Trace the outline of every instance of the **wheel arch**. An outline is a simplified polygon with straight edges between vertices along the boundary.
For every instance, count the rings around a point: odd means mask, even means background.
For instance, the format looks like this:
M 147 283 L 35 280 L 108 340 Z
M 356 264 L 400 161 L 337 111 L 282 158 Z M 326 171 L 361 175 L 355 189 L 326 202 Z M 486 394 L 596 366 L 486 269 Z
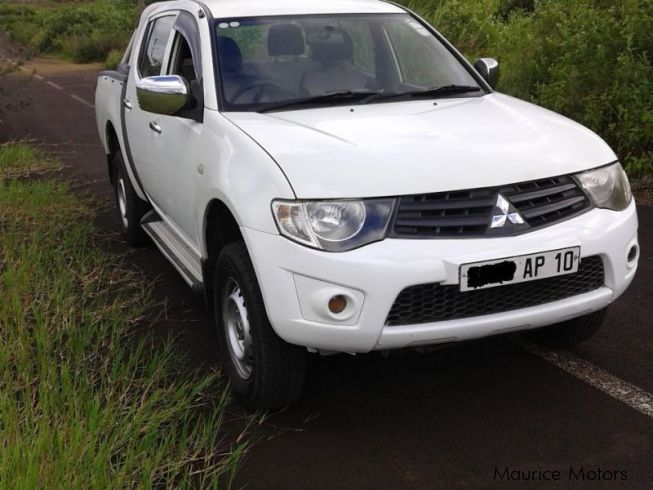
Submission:
M 118 137 L 118 134 L 113 123 L 109 120 L 106 124 L 105 129 L 105 150 L 107 158 L 107 168 L 110 182 L 113 186 L 115 184 L 115 180 L 114 157 L 116 153 L 121 151 L 120 141 Z
M 218 257 L 221 251 L 226 245 L 239 241 L 245 241 L 240 229 L 240 225 L 235 215 L 227 204 L 222 199 L 214 198 L 207 204 L 204 215 L 202 231 L 202 235 L 204 248 L 203 272 L 206 289 L 210 289 L 212 284 L 213 272 Z

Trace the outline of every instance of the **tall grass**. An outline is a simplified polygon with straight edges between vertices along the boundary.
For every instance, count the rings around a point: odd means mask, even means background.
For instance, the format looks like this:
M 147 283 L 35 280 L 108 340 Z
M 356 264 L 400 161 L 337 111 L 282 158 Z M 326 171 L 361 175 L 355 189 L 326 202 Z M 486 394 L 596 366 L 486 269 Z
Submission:
M 227 393 L 216 374 L 189 373 L 173 341 L 156 342 L 150 337 L 133 333 L 148 317 L 153 302 L 143 279 L 100 246 L 93 226 L 94 208 L 89 202 L 70 193 L 65 183 L 43 178 L 33 181 L 3 178 L 0 182 L 0 481 L 3 488 L 50 488 L 73 489 L 136 487 L 200 488 L 229 486 L 247 444 L 240 442 L 229 443 L 225 438 L 224 415 Z M 43 167 L 41 154 L 21 142 L 0 146 L 0 169 L 11 169 L 12 175 Z
M 23 176 L 27 176 L 51 171 L 57 168 L 57 164 L 52 158 L 48 157 L 43 150 L 23 142 L 7 142 L 0 145 L 0 181 Z

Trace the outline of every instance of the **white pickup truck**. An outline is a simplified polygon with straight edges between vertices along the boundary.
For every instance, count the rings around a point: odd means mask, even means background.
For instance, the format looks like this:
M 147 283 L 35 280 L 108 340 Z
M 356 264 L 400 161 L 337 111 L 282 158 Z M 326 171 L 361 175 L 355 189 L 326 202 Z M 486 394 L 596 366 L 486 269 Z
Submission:
M 471 65 L 428 23 L 403 7 L 379 0 L 183 0 L 157 3 L 146 9 L 118 70 L 100 73 L 96 93 L 97 122 L 124 232 L 129 243 L 140 244 L 149 236 L 194 290 L 203 292 L 214 310 L 222 360 L 236 394 L 252 407 L 279 407 L 297 399 L 304 383 L 307 353 L 365 352 L 448 343 L 515 331 L 538 329 L 534 334 L 553 345 L 569 345 L 589 338 L 602 323 L 605 308 L 625 291 L 635 274 L 639 257 L 636 210 L 626 176 L 614 153 L 597 135 L 560 115 L 494 91 L 499 63 L 486 57 Z

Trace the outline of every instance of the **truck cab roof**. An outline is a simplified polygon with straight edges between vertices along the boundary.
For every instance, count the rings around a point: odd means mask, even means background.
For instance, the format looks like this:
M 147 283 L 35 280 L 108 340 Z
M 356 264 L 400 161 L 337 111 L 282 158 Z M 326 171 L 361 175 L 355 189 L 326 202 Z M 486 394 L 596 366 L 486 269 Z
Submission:
M 399 13 L 404 11 L 394 4 L 377 0 L 278 0 L 274 2 L 267 0 L 205 0 L 201 2 L 209 9 L 215 18 L 254 17 L 281 15 L 350 13 Z

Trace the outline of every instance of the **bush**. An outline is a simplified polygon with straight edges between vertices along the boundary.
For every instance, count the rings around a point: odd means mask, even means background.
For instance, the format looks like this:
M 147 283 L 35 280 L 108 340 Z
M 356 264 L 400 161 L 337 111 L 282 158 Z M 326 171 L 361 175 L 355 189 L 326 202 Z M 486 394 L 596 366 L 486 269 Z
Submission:
M 117 48 L 123 46 L 124 42 L 123 38 L 98 31 L 92 31 L 88 36 L 76 36 L 70 39 L 64 44 L 65 50 L 71 54 L 72 60 L 78 63 L 86 63 L 94 61 L 105 61 L 111 51 L 121 51 Z
M 499 51 L 503 55 L 505 68 L 501 89 L 507 92 L 533 101 L 557 112 L 563 113 L 596 131 L 610 144 L 627 166 L 632 177 L 639 178 L 652 171 L 653 143 L 653 67 L 651 60 L 653 49 L 650 27 L 653 23 L 653 3 L 649 1 L 629 0 L 614 3 L 597 0 L 580 0 L 573 2 L 551 1 L 538 3 L 533 15 L 517 14 L 505 24 Z M 525 30 L 529 33 L 524 43 Z
M 137 13 L 135 7 L 124 2 L 112 2 L 108 0 L 103 0 L 81 5 L 67 5 L 59 7 L 36 7 L 17 5 L 8 5 L 0 7 L 0 28 L 8 32 L 12 39 L 31 46 L 41 53 L 59 54 L 78 62 L 104 61 L 111 51 L 125 49 L 136 21 Z
M 424 17 L 439 31 L 444 35 L 462 52 L 467 55 L 475 54 L 496 43 L 499 25 L 493 21 L 493 17 L 500 5 L 500 0 L 408 0 L 403 2 L 407 7 Z
M 110 70 L 115 70 L 121 62 L 123 54 L 122 50 L 113 49 L 109 53 L 106 59 L 105 64 L 106 68 Z

